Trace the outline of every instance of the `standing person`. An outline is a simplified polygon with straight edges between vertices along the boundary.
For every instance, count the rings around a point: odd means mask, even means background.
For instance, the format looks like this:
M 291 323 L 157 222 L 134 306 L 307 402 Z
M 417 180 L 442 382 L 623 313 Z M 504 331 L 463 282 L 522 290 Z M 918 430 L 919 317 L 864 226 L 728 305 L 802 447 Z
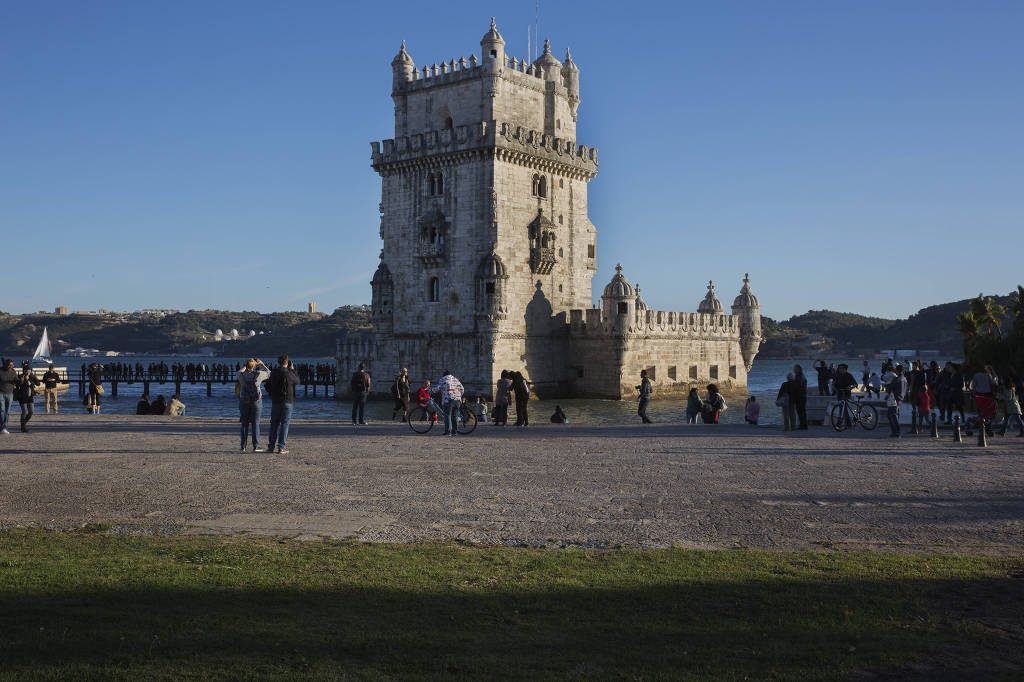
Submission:
M 700 397 L 696 387 L 691 387 L 688 394 L 686 410 L 686 424 L 697 424 L 697 418 L 703 411 L 703 401 Z
M 392 395 L 394 399 L 393 413 L 392 420 L 396 418 L 399 411 L 402 413 L 402 422 L 407 422 L 408 416 L 411 390 L 407 368 L 402 367 L 395 379 L 392 388 Z
M 18 383 L 15 394 L 21 409 L 20 424 L 20 428 L 23 433 L 28 433 L 27 425 L 34 413 L 34 405 L 35 387 L 41 383 L 39 379 L 33 373 L 29 362 L 27 360 L 23 365 L 22 373 L 19 377 Z
M 745 420 L 747 424 L 754 425 L 758 425 L 760 412 L 760 403 L 758 403 L 755 396 L 751 395 L 749 397 L 745 407 Z
M 939 411 L 939 419 L 946 424 L 950 423 L 951 419 L 951 412 L 949 401 L 951 390 L 952 368 L 952 363 L 947 361 L 935 380 L 935 388 L 936 400 Z
M 270 377 L 270 371 L 261 360 L 252 357 L 246 361 L 244 368 L 238 371 L 237 380 L 239 387 L 239 407 L 241 427 L 241 451 L 245 453 L 247 439 L 251 430 L 253 452 L 265 452 L 259 445 L 259 423 L 262 407 L 262 394 L 260 385 Z
M 881 386 L 881 380 L 876 372 L 872 372 L 869 377 L 869 380 L 867 388 L 867 392 L 869 399 L 872 394 L 874 394 L 875 398 L 880 398 Z
M 277 454 L 288 454 L 286 443 L 293 409 L 295 394 L 295 386 L 301 381 L 287 355 L 283 355 L 278 358 L 278 365 L 270 374 L 267 385 L 268 395 L 272 398 L 270 428 L 268 439 L 268 450 Z
M 516 426 L 525 427 L 529 425 L 528 412 L 528 404 L 530 391 L 529 386 L 524 376 L 521 372 L 517 371 L 512 373 L 512 387 L 514 394 L 517 416 Z
M 727 407 L 723 397 L 719 392 L 716 384 L 710 383 L 707 387 L 707 396 L 704 405 L 704 411 L 702 414 L 702 418 L 705 423 L 714 424 L 718 424 L 720 415 Z
M 652 386 L 646 370 L 641 370 L 640 375 L 641 384 L 635 387 L 639 392 L 638 411 L 638 415 L 644 424 L 652 423 L 647 414 L 647 409 L 649 404 L 652 391 Z
M 935 418 L 932 414 L 933 404 L 933 392 L 930 386 L 926 384 L 923 390 L 918 392 L 917 401 L 917 427 L 919 431 L 930 425 L 931 420 Z
M 51 363 L 43 376 L 45 407 L 47 415 L 51 413 L 51 401 L 52 405 L 53 414 L 58 414 L 58 393 L 57 388 L 61 380 L 60 374 L 56 371 Z
M 478 423 L 487 423 L 487 406 L 485 398 L 479 394 L 473 406 L 474 414 L 476 415 Z
M 992 423 L 996 413 L 995 392 L 998 385 L 998 380 L 991 365 L 985 365 L 981 371 L 975 373 L 970 383 L 970 387 L 974 394 L 975 405 L 981 422 L 988 435 L 992 435 Z
M 444 435 L 457 436 L 458 414 L 462 404 L 464 388 L 461 383 L 449 370 L 445 370 L 436 388 L 441 395 L 441 405 L 445 420 L 445 428 Z
M 14 400 L 14 393 L 17 387 L 19 380 L 18 374 L 14 369 L 12 360 L 6 359 L 0 372 L 0 433 L 9 434 L 7 427 L 10 409 Z
M 495 398 L 493 412 L 493 423 L 496 425 L 507 425 L 510 394 L 512 383 L 509 370 L 502 370 L 500 377 L 496 384 Z
M 862 390 L 867 393 L 870 389 L 869 388 L 870 370 L 869 365 L 867 360 L 864 360 L 862 366 L 862 378 L 861 382 L 862 386 Z
M 361 362 L 350 380 L 350 385 L 353 395 L 352 420 L 353 425 L 366 425 L 365 414 L 365 408 L 368 394 L 371 388 L 372 381 L 370 375 L 365 371 L 365 367 Z
M 1005 384 L 1003 391 L 1003 397 L 1005 405 L 1006 417 L 1000 432 L 1000 436 L 1005 436 L 1010 425 L 1011 421 L 1015 421 L 1019 428 L 1018 437 L 1024 437 L 1024 420 L 1018 396 L 1018 391 L 1019 379 L 1012 372 Z
M 776 403 L 780 410 L 783 420 L 783 431 L 794 431 L 796 418 L 795 406 L 792 399 L 792 384 L 794 376 L 792 372 L 787 374 L 786 380 L 781 384 L 777 394 Z
M 86 401 L 90 413 L 97 414 L 100 412 L 100 397 L 104 391 L 102 384 L 102 367 L 96 363 L 91 363 L 88 368 L 87 372 L 88 378 L 88 392 Z
M 953 411 L 955 408 L 959 413 L 960 423 L 963 424 L 965 420 L 964 408 L 965 396 L 965 380 L 960 364 L 953 363 L 949 386 L 949 392 L 947 416 L 950 421 L 946 423 L 952 423 Z
M 802 369 L 801 365 L 794 365 L 793 370 L 794 375 L 791 393 L 791 402 L 795 409 L 798 422 L 798 430 L 807 430 L 808 426 L 806 409 L 807 403 L 807 379 Z M 831 379 L 832 375 L 830 369 L 828 377 Z
M 894 438 L 901 438 L 899 421 L 900 407 L 902 401 L 907 391 L 907 382 L 901 371 L 895 372 L 887 372 L 885 376 L 888 380 L 886 384 L 887 395 L 886 399 L 887 415 L 891 431 L 890 435 Z
M 819 396 L 823 396 L 828 394 L 829 370 L 824 360 L 820 360 L 815 363 L 814 368 L 817 374 L 817 381 Z

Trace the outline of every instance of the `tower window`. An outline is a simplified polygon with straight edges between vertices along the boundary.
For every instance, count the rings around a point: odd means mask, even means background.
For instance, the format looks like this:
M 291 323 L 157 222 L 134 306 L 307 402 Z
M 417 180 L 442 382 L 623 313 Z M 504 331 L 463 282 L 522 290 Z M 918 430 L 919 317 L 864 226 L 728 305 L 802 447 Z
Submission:
M 429 302 L 439 302 L 440 296 L 439 279 L 436 277 L 431 277 L 428 283 L 428 298 Z
M 559 187 L 562 188 L 564 187 L 564 179 L 560 178 L 559 181 Z
M 532 196 L 539 196 L 539 190 L 540 178 L 538 174 L 534 174 L 532 181 Z
M 719 373 L 717 365 L 711 365 L 709 369 L 709 378 L 717 380 L 719 377 Z
M 696 380 L 698 377 L 698 369 L 697 365 L 690 365 L 689 370 L 689 378 L 692 380 Z
M 537 196 L 544 198 L 548 197 L 547 196 L 547 180 L 546 176 L 541 175 L 539 179 Z
M 588 258 L 595 258 L 595 245 L 593 244 L 589 244 L 587 248 L 587 252 Z
M 437 173 L 436 183 L 437 195 L 444 195 L 444 181 L 442 173 Z
M 449 116 L 445 120 L 445 125 L 446 129 L 450 130 L 454 129 L 453 118 Z
M 490 57 L 492 58 L 496 58 L 497 54 L 497 51 L 495 50 L 491 50 L 490 53 Z
M 558 221 L 559 219 L 559 224 L 563 224 L 563 216 L 561 215 L 559 215 Z
M 485 287 L 485 293 L 489 296 L 493 296 L 495 293 L 495 282 L 486 282 Z
M 561 127 L 560 119 L 556 119 L 556 129 L 560 129 Z
M 429 193 L 432 196 L 436 194 L 436 180 L 435 176 L 432 172 L 428 177 L 428 181 Z
M 628 314 L 628 302 L 618 302 L 617 307 L 617 313 L 621 315 Z

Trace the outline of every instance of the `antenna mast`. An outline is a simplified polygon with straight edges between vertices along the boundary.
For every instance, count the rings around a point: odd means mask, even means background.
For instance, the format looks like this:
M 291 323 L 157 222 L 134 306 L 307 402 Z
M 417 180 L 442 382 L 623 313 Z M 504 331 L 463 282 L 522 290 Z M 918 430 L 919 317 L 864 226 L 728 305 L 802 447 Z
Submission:
M 531 56 L 531 62 L 539 56 L 539 0 L 536 0 L 535 5 L 535 22 L 534 49 L 538 54 Z

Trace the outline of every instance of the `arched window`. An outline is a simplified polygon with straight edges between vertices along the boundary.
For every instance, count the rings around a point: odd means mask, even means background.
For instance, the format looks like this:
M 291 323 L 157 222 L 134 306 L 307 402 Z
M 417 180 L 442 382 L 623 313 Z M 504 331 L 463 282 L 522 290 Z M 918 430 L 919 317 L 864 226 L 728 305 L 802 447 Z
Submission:
M 429 193 L 432 196 L 436 194 L 436 184 L 435 175 L 432 173 L 428 175 Z
M 428 286 L 428 298 L 429 302 L 439 302 L 440 296 L 439 280 L 436 276 L 429 279 Z
M 532 180 L 532 192 L 533 196 L 538 196 L 539 194 L 540 181 L 540 177 L 535 173 Z
M 444 195 L 444 179 L 442 173 L 438 172 L 436 178 L 436 185 L 437 195 Z
M 451 131 L 454 127 L 453 118 L 449 115 L 445 120 L 445 128 Z
M 538 190 L 537 195 L 543 198 L 547 198 L 547 181 L 546 176 L 540 176 L 538 186 Z

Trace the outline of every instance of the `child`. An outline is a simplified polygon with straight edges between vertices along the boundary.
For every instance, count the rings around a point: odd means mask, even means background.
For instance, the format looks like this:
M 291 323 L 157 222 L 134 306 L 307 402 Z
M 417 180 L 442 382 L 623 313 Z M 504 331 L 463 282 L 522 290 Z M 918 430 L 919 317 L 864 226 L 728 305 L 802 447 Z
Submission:
M 868 397 L 870 397 L 873 392 L 876 398 L 880 398 L 880 391 L 882 382 L 877 373 L 876 372 L 872 372 L 869 377 L 867 388 Z
M 933 392 L 931 386 L 926 386 L 925 390 L 920 391 L 917 396 L 918 402 L 919 427 L 930 426 L 930 420 L 934 417 L 931 413 L 934 401 Z
M 436 412 L 430 410 L 429 406 L 430 400 L 430 381 L 426 380 L 417 392 L 417 400 L 420 405 L 427 409 L 430 415 L 430 422 L 438 422 L 438 416 Z
M 486 403 L 482 396 L 478 395 L 474 407 L 474 411 L 477 417 L 478 423 L 487 423 L 487 412 Z

